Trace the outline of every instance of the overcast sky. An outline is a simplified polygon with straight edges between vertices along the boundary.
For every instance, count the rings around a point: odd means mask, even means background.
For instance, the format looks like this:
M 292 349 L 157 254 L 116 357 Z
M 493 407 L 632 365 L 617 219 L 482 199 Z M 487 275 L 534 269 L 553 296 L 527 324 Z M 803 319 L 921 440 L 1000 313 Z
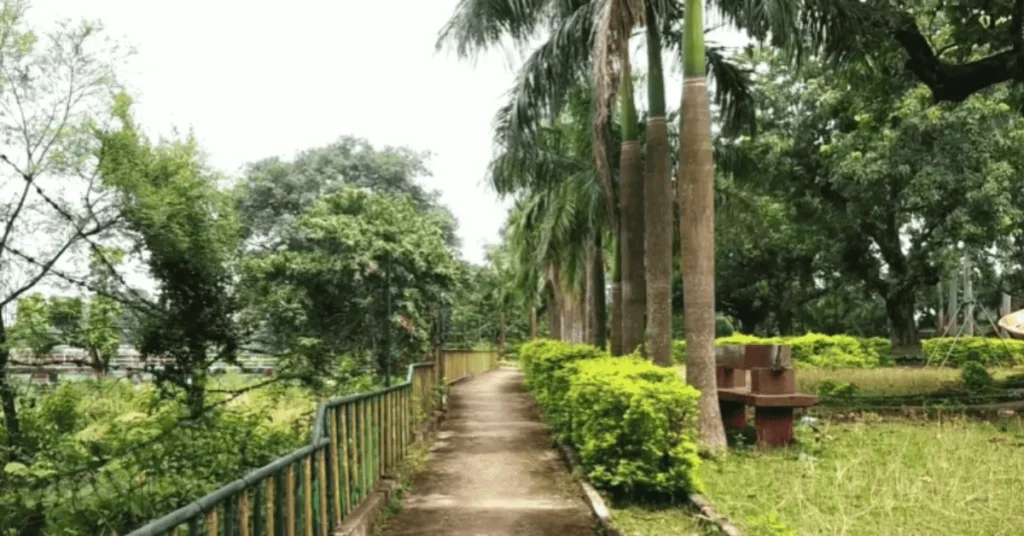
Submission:
M 193 128 L 215 167 L 233 174 L 245 163 L 274 155 L 290 158 L 303 149 L 321 146 L 348 134 L 365 138 L 375 145 L 403 145 L 432 152 L 426 186 L 442 191 L 442 200 L 458 217 L 465 259 L 480 263 L 483 244 L 495 242 L 510 203 L 501 201 L 482 183 L 491 154 L 491 121 L 513 79 L 514 59 L 500 53 L 481 56 L 475 64 L 434 49 L 436 33 L 451 14 L 458 0 L 399 0 L 360 2 L 353 0 L 293 0 L 287 3 L 261 0 L 33 0 L 29 19 L 44 26 L 60 18 L 101 20 L 109 35 L 131 45 L 137 51 L 122 75 L 137 100 L 136 117 L 151 135 Z M 678 103 L 681 82 L 676 75 L 669 83 L 669 104 Z

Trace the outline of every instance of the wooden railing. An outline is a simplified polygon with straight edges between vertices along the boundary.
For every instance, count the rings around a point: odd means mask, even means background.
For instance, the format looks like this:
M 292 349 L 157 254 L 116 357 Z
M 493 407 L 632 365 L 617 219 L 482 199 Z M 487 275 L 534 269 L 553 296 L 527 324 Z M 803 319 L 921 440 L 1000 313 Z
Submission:
M 171 535 L 176 536 L 329 536 L 404 458 L 417 430 L 433 413 L 440 402 L 437 387 L 443 374 L 447 384 L 497 367 L 497 354 L 493 352 L 453 352 L 441 354 L 443 371 L 437 369 L 434 362 L 410 365 L 405 382 L 387 388 L 323 402 L 318 406 L 310 444 L 251 473 L 186 506 L 131 532 L 129 536 Z

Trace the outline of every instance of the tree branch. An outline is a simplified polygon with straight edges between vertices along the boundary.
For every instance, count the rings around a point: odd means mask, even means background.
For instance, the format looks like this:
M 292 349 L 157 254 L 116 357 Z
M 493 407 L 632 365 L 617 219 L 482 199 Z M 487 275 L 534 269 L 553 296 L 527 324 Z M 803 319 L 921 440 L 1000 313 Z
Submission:
M 991 56 L 963 64 L 949 64 L 941 61 L 918 27 L 912 15 L 907 12 L 899 12 L 891 22 L 892 26 L 891 31 L 894 38 L 909 55 L 905 65 L 920 81 L 930 88 L 934 101 L 961 102 L 977 91 L 1002 82 L 1020 78 L 1024 76 L 1018 60 L 1019 54 L 1013 50 L 1000 52 Z M 1016 4 L 1022 4 L 1021 0 L 1015 0 Z

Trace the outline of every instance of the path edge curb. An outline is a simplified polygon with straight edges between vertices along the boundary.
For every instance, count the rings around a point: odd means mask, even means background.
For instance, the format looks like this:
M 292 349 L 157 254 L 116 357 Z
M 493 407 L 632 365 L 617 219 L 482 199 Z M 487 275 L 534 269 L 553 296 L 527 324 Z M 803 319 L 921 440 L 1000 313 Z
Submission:
M 689 494 L 688 499 L 698 510 L 704 516 L 712 523 L 726 536 L 743 536 L 742 532 L 726 518 L 717 513 L 708 499 L 698 494 Z
M 582 473 L 578 475 L 582 495 L 592 514 L 598 521 L 604 534 L 608 536 L 623 536 L 620 530 L 614 525 L 610 511 L 599 492 L 593 487 Z M 576 453 L 571 447 L 560 442 L 555 443 L 572 475 L 576 467 L 581 467 Z

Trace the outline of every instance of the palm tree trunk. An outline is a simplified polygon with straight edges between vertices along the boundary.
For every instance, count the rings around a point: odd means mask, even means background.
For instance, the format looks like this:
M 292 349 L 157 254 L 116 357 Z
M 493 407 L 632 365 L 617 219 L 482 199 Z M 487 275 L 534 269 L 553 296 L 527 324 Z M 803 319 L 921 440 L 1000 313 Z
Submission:
M 611 335 L 611 355 L 618 356 L 623 354 L 622 333 L 622 317 L 623 311 L 622 306 L 621 261 L 622 257 L 621 238 L 621 231 L 617 236 L 613 237 L 614 243 L 614 256 L 612 264 L 612 282 L 610 286 L 612 302 Z
M 536 307 L 532 306 L 529 309 L 530 335 L 531 340 L 537 339 L 538 334 L 538 324 L 537 311 Z
M 955 274 L 949 280 L 949 291 L 947 303 L 947 308 L 946 323 L 943 329 L 941 336 L 947 336 L 953 331 L 957 329 L 958 311 L 959 307 L 958 300 L 959 287 L 957 274 Z
M 506 336 L 507 328 L 506 321 L 504 313 L 499 313 L 499 326 L 498 349 L 499 355 L 504 358 L 506 351 Z
M 623 139 L 620 160 L 620 193 L 622 276 L 622 352 L 631 353 L 644 343 L 644 303 L 646 290 L 644 280 L 644 181 L 642 164 L 642 149 L 638 139 L 637 119 L 633 93 L 633 85 L 628 60 L 628 54 L 624 54 L 621 94 L 621 123 Z
M 680 154 L 680 204 L 682 208 L 681 230 L 683 265 L 684 309 L 688 360 L 687 381 L 701 393 L 698 418 L 698 433 L 708 448 L 715 451 L 725 448 L 726 440 L 718 401 L 715 370 L 714 333 L 715 317 L 714 282 L 714 174 L 712 154 L 710 108 L 705 78 L 703 24 L 703 2 L 687 2 L 685 8 L 684 35 L 684 89 L 682 99 Z
M 664 82 L 661 59 L 661 40 L 652 3 L 646 2 L 646 14 L 648 62 L 648 93 L 650 112 L 647 134 L 646 174 L 644 189 L 645 252 L 647 321 L 648 325 L 648 353 L 654 363 L 663 366 L 671 366 L 672 309 L 671 298 L 673 227 L 673 211 L 670 150 L 665 112 Z
M 556 262 L 548 266 L 549 278 L 553 293 L 553 306 L 550 310 L 549 317 L 551 324 L 551 338 L 558 340 L 565 340 L 565 324 L 563 314 L 563 308 L 564 296 L 561 287 L 560 267 Z
M 587 316 L 586 323 L 588 327 L 588 343 L 603 349 L 606 345 L 605 320 L 605 294 L 604 253 L 600 233 L 595 233 L 594 241 L 588 249 L 587 254 L 587 271 L 586 294 L 587 303 L 586 312 Z

